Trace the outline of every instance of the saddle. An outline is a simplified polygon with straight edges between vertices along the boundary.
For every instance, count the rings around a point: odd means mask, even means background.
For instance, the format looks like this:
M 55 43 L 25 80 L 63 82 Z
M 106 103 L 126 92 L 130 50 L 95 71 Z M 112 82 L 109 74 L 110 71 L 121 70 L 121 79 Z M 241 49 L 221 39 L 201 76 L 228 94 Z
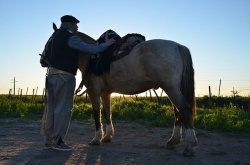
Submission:
M 89 72 L 97 74 L 97 75 L 101 75 L 110 71 L 110 64 L 115 61 L 120 59 L 128 55 L 135 46 L 140 43 L 145 41 L 145 37 L 143 35 L 135 33 L 125 35 L 125 36 L 121 38 L 117 33 L 112 30 L 108 30 L 101 35 L 97 41 L 98 44 L 104 43 L 107 39 L 114 38 L 116 41 L 116 43 L 112 45 L 105 51 L 101 53 L 92 55 L 88 63 L 87 70 L 86 70 L 89 74 Z

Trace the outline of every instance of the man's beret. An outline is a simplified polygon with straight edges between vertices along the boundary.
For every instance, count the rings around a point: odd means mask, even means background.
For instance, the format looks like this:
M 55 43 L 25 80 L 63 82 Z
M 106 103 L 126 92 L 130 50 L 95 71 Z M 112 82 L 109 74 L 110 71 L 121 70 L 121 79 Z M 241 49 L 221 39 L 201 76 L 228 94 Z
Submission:
M 70 15 L 66 15 L 61 17 L 61 21 L 62 23 L 65 22 L 70 22 L 79 23 L 80 21 L 74 17 Z

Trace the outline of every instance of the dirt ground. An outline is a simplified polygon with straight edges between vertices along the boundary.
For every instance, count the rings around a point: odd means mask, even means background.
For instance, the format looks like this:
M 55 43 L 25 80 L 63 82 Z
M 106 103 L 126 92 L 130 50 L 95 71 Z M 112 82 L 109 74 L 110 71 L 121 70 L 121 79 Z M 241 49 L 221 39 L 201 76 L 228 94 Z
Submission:
M 104 143 L 98 146 L 90 146 L 89 143 L 92 139 L 94 135 L 94 125 L 71 122 L 70 128 L 65 141 L 75 149 L 70 152 L 55 151 L 51 149 L 47 150 L 43 150 L 43 136 L 39 135 L 40 125 L 40 121 L 25 121 L 18 119 L 0 119 L 0 164 L 8 164 L 12 165 L 21 164 L 34 164 L 38 165 L 47 164 L 52 165 L 69 164 L 80 164 L 93 165 L 97 164 L 104 165 L 131 165 L 135 164 L 144 165 L 163 165 L 167 164 L 172 165 L 218 165 L 250 165 L 250 137 L 236 135 L 211 132 L 200 130 L 196 130 L 198 145 L 196 152 L 193 157 L 183 157 L 181 154 L 185 147 L 185 138 L 182 142 L 175 150 L 166 150 L 164 147 L 172 132 L 172 128 L 147 128 L 143 126 L 135 124 L 131 124 L 120 122 L 114 122 L 115 132 L 114 139 L 109 143 Z

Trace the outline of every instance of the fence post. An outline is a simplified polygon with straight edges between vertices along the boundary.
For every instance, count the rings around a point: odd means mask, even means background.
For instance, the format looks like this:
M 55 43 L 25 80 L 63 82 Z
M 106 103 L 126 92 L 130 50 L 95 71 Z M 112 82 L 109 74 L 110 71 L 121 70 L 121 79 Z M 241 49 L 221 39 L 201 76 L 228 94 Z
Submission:
M 33 89 L 32 99 L 32 103 L 34 100 L 34 93 L 35 89 Z
M 118 103 L 120 103 L 122 98 L 122 96 L 121 94 L 118 100 Z M 117 102 L 117 101 L 116 100 L 116 102 Z
M 161 96 L 159 97 L 162 97 L 163 93 L 164 90 L 162 88 Z
M 21 88 L 20 95 L 20 101 L 22 98 L 22 90 Z
M 209 96 L 210 100 L 211 98 L 212 93 L 211 95 L 211 89 L 209 85 Z
M 8 98 L 10 98 L 11 97 L 12 89 L 9 89 L 9 93 Z
M 248 118 L 250 121 L 250 97 L 249 97 L 248 110 Z
M 26 92 L 26 98 L 27 96 L 28 90 L 28 86 Z
M 161 106 L 161 99 L 157 94 L 154 88 L 153 90 L 157 98 L 159 106 L 160 104 Z
M 42 101 L 44 99 L 45 93 L 45 88 L 43 88 Z
M 150 97 L 150 101 L 152 101 L 151 88 L 149 91 Z
M 35 99 L 37 95 L 38 87 L 37 87 L 35 95 Z
M 135 98 L 136 96 L 135 102 L 138 101 L 138 95 L 136 93 Z
M 220 97 L 220 92 L 221 84 L 221 80 L 220 78 L 219 89 L 218 97 Z

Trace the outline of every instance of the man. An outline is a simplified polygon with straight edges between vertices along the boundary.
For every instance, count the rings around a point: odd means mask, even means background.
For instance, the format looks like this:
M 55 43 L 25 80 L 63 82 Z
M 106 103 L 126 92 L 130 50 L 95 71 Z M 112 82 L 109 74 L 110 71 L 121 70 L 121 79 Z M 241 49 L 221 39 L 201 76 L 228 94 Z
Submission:
M 48 108 L 45 127 L 45 144 L 44 149 L 52 148 L 56 150 L 64 151 L 68 151 L 72 150 L 72 147 L 68 146 L 63 140 L 67 132 L 70 121 L 72 108 L 73 108 L 73 101 L 75 86 L 75 76 L 77 71 L 78 65 L 78 52 L 80 51 L 94 54 L 99 53 L 107 49 L 111 45 L 116 41 L 113 39 L 109 39 L 105 43 L 98 45 L 91 45 L 84 42 L 79 38 L 75 34 L 77 33 L 79 20 L 74 17 L 69 15 L 64 15 L 66 16 L 61 17 L 61 24 L 60 28 L 57 32 L 53 34 L 52 38 L 50 64 L 48 74 Z

